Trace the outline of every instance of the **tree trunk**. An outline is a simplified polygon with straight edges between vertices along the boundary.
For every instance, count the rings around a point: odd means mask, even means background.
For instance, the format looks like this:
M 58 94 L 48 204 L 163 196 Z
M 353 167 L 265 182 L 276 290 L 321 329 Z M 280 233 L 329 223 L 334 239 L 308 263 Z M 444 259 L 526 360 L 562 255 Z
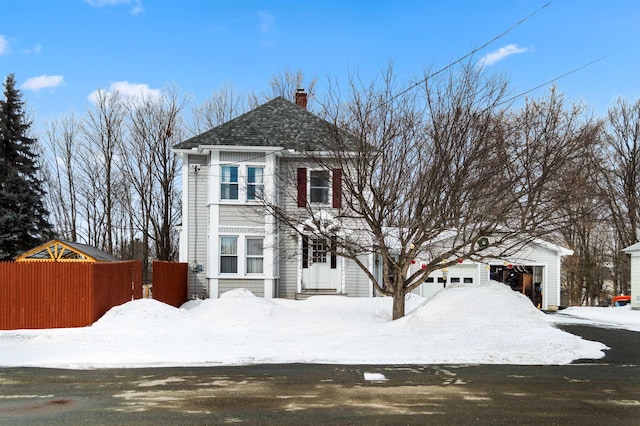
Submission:
M 392 319 L 395 320 L 404 317 L 405 313 L 405 297 L 404 290 L 401 286 L 400 288 L 393 292 L 393 312 Z

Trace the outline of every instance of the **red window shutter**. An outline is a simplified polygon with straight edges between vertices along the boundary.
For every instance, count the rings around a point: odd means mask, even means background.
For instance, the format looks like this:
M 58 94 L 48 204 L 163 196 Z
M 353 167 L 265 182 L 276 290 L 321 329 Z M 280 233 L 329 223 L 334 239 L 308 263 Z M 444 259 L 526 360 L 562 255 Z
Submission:
M 307 168 L 297 168 L 297 188 L 298 192 L 297 197 L 297 203 L 298 207 L 305 207 L 307 203 Z
M 333 169 L 332 188 L 332 200 L 333 208 L 342 208 L 342 169 Z

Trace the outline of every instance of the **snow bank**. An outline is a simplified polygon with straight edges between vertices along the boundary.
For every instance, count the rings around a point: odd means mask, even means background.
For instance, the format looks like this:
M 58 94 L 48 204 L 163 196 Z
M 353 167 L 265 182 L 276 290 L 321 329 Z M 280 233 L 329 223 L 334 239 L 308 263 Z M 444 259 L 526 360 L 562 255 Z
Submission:
M 606 347 L 598 343 L 585 341 L 579 337 L 562 331 L 549 324 L 544 313 L 535 308 L 528 298 L 495 281 L 485 285 L 473 286 L 449 286 L 446 290 L 438 293 L 409 315 L 398 321 L 398 325 L 421 330 L 428 334 L 432 356 L 437 357 L 439 362 L 446 363 L 453 358 L 457 362 L 515 364 L 564 364 L 580 358 L 600 358 L 605 355 L 601 351 Z
M 407 298 L 406 318 L 390 321 L 392 302 L 390 298 L 350 298 L 338 296 L 317 296 L 301 301 L 258 298 L 245 289 L 225 293 L 218 299 L 190 301 L 178 309 L 154 300 L 137 300 L 113 308 L 91 327 L 71 329 L 0 331 L 0 366 L 27 366 L 79 368 L 202 365 L 230 365 L 264 363 L 417 364 L 450 363 L 563 364 L 579 358 L 601 358 L 606 347 L 600 343 L 587 341 L 557 329 L 523 296 L 497 282 L 482 286 L 449 287 L 427 300 L 413 295 Z

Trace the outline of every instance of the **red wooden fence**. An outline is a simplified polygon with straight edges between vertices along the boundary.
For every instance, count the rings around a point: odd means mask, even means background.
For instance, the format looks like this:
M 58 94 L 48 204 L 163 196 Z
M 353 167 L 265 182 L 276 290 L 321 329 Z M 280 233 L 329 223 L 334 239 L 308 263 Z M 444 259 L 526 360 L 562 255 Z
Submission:
M 141 265 L 139 261 L 106 263 L 46 262 L 28 262 L 22 263 L 6 262 L 0 263 L 0 329 L 79 327 L 90 325 L 98 319 L 110 308 L 142 296 L 142 278 Z
M 178 307 L 187 301 L 187 293 L 188 263 L 153 261 L 153 285 L 152 289 L 153 299 L 160 301 L 173 306 Z

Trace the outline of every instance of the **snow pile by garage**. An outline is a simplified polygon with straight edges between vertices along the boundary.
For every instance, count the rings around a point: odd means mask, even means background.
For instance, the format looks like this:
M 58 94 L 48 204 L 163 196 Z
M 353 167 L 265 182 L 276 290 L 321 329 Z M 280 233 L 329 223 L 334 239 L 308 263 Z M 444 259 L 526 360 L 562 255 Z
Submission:
M 91 327 L 70 329 L 0 331 L 0 366 L 29 366 L 79 368 L 200 365 L 231 365 L 265 363 L 421 364 L 448 363 L 564 364 L 580 358 L 601 358 L 605 345 L 588 341 L 554 328 L 543 313 L 534 308 L 529 300 L 500 283 L 480 286 L 449 287 L 428 300 L 415 296 L 407 297 L 407 317 L 394 321 L 390 320 L 392 301 L 388 298 L 351 298 L 336 296 L 318 296 L 302 301 L 258 298 L 246 290 L 231 291 L 218 299 L 190 301 L 178 309 L 153 300 L 138 300 L 113 308 Z

